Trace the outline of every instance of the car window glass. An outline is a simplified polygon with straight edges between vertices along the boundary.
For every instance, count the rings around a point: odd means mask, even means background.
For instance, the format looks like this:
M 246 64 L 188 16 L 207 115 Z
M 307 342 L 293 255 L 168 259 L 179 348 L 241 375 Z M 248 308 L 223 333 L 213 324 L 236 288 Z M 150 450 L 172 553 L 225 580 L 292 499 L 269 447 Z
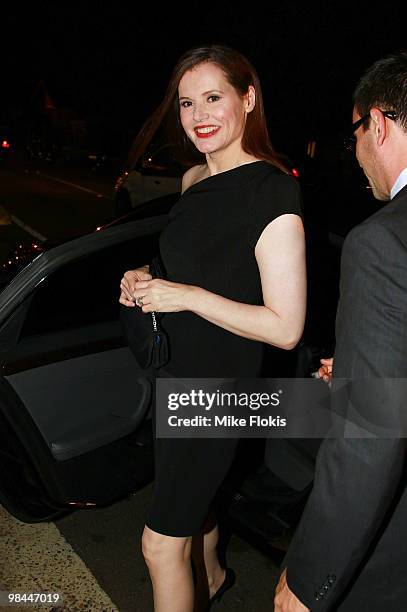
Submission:
M 110 321 L 118 321 L 119 309 L 120 282 L 124 272 L 141 266 L 149 262 L 157 251 L 159 233 L 140 237 L 103 249 L 64 266 L 44 281 L 37 289 L 21 330 L 20 339 L 34 335 L 63 331 Z
M 174 177 L 180 177 L 185 170 L 179 162 L 174 157 L 169 146 L 164 146 L 159 149 L 145 156 L 141 165 L 141 171 L 146 174 Z

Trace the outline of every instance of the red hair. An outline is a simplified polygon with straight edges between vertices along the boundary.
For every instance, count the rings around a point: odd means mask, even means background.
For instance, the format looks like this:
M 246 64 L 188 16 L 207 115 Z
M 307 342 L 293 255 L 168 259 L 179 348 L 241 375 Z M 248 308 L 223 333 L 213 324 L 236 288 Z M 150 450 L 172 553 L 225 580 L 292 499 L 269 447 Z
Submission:
M 179 112 L 178 87 L 181 79 L 186 72 L 203 63 L 212 63 L 221 68 L 227 80 L 241 97 L 248 92 L 249 86 L 253 86 L 256 93 L 256 101 L 254 109 L 248 114 L 242 141 L 242 147 L 245 152 L 259 159 L 265 160 L 287 172 L 286 168 L 277 155 L 271 143 L 268 132 L 260 83 L 256 70 L 246 58 L 239 52 L 226 46 L 216 45 L 210 45 L 189 50 L 179 59 L 173 70 L 164 98 L 159 106 L 147 120 L 138 134 L 133 144 L 129 160 L 133 167 L 142 156 L 160 126 L 165 125 L 169 133 L 171 143 L 175 145 L 180 161 L 187 165 L 193 165 L 199 163 L 205 163 L 205 155 L 199 152 L 187 136 L 181 124 Z

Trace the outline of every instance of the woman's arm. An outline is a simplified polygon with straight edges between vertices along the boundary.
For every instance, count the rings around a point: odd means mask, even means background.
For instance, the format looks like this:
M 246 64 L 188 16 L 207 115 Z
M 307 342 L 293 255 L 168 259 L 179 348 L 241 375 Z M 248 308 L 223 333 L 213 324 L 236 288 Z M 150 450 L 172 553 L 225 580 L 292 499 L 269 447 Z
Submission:
M 134 296 L 143 298 L 143 311 L 170 312 L 188 310 L 225 329 L 243 337 L 268 343 L 284 349 L 293 349 L 301 337 L 305 318 L 306 298 L 306 275 L 304 230 L 300 217 L 293 214 L 284 214 L 275 219 L 265 228 L 256 245 L 255 254 L 260 273 L 264 302 L 264 306 L 244 304 L 223 297 L 199 287 L 174 283 L 158 279 L 148 282 L 137 282 Z
M 256 245 L 255 254 L 260 273 L 263 294 L 264 306 L 257 306 L 239 303 L 198 288 L 191 292 L 189 309 L 206 319 L 234 333 L 248 338 L 265 342 L 284 349 L 292 349 L 298 342 L 302 334 L 305 316 L 306 297 L 305 243 L 303 226 L 300 217 L 291 214 L 281 216 L 274 220 L 266 227 Z

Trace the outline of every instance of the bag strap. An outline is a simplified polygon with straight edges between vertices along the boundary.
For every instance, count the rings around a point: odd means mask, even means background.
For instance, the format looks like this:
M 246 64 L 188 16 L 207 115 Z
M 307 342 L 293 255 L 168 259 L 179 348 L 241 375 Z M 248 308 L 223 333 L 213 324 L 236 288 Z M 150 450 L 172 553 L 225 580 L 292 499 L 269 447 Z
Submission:
M 156 254 L 153 258 L 149 266 L 149 271 L 153 279 L 154 278 L 165 278 L 164 269 L 161 258 L 159 254 Z M 159 331 L 159 325 L 156 314 L 153 310 L 151 313 L 153 329 L 155 333 Z

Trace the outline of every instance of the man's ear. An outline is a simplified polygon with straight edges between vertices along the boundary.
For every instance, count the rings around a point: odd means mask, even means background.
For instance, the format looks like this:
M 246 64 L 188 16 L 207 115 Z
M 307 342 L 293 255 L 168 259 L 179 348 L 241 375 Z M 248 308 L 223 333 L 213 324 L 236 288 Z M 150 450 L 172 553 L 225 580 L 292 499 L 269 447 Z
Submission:
M 373 131 L 377 143 L 380 147 L 382 145 L 385 139 L 387 134 L 387 130 L 385 118 L 383 114 L 380 109 L 376 108 L 372 108 L 370 111 L 371 121 L 371 128 Z
M 256 95 L 255 88 L 251 85 L 250 85 L 247 92 L 246 96 L 245 105 L 245 109 L 246 113 L 250 112 L 254 109 L 256 101 Z

